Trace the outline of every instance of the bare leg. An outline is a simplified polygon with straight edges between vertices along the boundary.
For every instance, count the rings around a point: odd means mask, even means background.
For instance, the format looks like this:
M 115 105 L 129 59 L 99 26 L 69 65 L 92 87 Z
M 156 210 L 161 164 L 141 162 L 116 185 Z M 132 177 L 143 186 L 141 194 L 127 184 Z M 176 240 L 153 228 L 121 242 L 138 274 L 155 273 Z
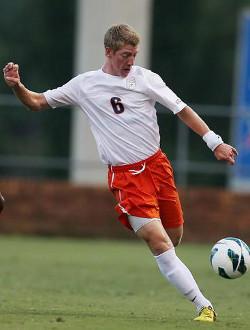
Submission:
M 204 297 L 199 288 L 190 271 L 175 254 L 175 250 L 172 242 L 169 236 L 158 219 L 144 225 L 136 232 L 137 236 L 145 241 L 154 255 L 159 268 L 164 277 L 173 285 L 189 300 L 194 303 L 199 312 L 204 307 L 212 306 L 210 301 Z M 179 242 L 181 230 L 180 227 L 177 231 L 171 231 L 172 237 L 177 238 Z

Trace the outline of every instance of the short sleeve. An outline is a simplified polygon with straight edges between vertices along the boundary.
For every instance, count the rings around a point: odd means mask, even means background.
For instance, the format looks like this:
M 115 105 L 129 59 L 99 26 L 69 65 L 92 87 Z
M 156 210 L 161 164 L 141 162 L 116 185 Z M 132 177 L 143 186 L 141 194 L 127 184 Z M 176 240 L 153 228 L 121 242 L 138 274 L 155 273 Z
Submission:
M 42 94 L 45 96 L 46 100 L 50 107 L 55 108 L 65 106 L 74 106 L 78 105 L 80 90 L 80 76 L 77 76 L 62 86 L 55 89 L 49 90 L 48 90 Z
M 148 69 L 145 75 L 147 85 L 147 89 L 149 94 L 151 98 L 157 102 L 158 102 L 169 109 L 175 114 L 176 114 L 182 110 L 186 105 L 169 87 L 167 87 L 165 83 L 159 75 L 149 70 Z

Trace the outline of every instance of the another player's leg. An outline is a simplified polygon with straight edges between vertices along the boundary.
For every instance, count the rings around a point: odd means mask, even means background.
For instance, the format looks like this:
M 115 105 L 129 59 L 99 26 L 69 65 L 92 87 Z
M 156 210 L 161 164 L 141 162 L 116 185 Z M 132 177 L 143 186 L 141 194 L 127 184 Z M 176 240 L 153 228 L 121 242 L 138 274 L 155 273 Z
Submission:
M 174 246 L 174 247 L 178 246 L 181 242 L 181 241 L 183 234 L 183 225 L 179 225 L 178 227 L 170 228 L 165 228 L 166 231 Z
M 154 256 L 160 270 L 164 277 L 173 285 L 189 300 L 195 305 L 197 310 L 200 314 L 196 320 L 203 321 L 215 321 L 215 314 L 213 310 L 211 302 L 205 298 L 199 289 L 190 271 L 175 254 L 175 250 L 172 242 L 162 225 L 160 219 L 146 219 L 129 216 L 130 223 L 137 235 L 147 243 Z M 209 318 L 207 310 L 212 311 L 212 312 Z M 206 310 L 206 317 L 203 315 Z M 137 224 L 141 222 L 141 226 Z
M 4 198 L 1 193 L 0 191 L 0 213 L 1 213 L 4 207 L 4 202 L 5 202 Z

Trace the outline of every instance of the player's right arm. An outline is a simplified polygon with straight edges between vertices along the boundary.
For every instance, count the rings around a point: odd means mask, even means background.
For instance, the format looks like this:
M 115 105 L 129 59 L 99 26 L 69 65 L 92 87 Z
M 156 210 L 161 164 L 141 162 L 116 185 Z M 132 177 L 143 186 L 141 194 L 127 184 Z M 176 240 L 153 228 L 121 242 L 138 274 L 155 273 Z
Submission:
M 21 102 L 32 111 L 39 111 L 44 109 L 49 108 L 49 106 L 46 100 L 46 99 L 42 93 L 38 93 L 31 91 L 24 86 L 21 82 L 21 81 L 19 73 L 19 68 L 18 64 L 15 64 L 11 62 L 10 62 L 4 67 L 3 71 L 4 75 L 4 79 L 7 85 L 12 89 L 14 93 Z

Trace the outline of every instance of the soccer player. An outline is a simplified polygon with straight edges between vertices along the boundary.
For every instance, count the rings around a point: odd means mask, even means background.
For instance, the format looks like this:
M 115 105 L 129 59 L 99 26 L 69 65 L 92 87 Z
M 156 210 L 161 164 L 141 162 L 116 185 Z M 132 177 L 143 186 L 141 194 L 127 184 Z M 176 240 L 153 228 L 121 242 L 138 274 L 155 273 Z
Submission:
M 43 93 L 38 93 L 28 90 L 23 84 L 20 79 L 18 64 L 8 63 L 3 69 L 5 81 L 24 105 L 33 111 L 72 105 L 80 108 L 87 117 L 98 148 L 101 160 L 108 165 L 108 184 L 117 201 L 116 209 L 123 224 L 135 232 L 137 236 L 145 241 L 152 252 L 162 274 L 185 297 L 195 305 L 198 315 L 194 320 L 211 322 L 215 321 L 216 315 L 212 304 L 201 292 L 190 271 L 177 256 L 174 248 L 179 244 L 183 234 L 183 216 L 179 198 L 174 181 L 172 168 L 167 157 L 160 149 L 160 139 L 155 107 L 156 101 L 169 109 L 181 119 L 188 127 L 201 136 L 218 160 L 223 160 L 232 165 L 235 163 L 236 149 L 229 145 L 224 143 L 221 137 L 210 130 L 204 121 L 170 89 L 166 85 L 158 74 L 134 64 L 138 50 L 139 36 L 133 28 L 125 24 L 119 24 L 109 28 L 104 37 L 105 57 L 104 65 L 98 70 L 84 73 L 79 75 L 60 87 Z

